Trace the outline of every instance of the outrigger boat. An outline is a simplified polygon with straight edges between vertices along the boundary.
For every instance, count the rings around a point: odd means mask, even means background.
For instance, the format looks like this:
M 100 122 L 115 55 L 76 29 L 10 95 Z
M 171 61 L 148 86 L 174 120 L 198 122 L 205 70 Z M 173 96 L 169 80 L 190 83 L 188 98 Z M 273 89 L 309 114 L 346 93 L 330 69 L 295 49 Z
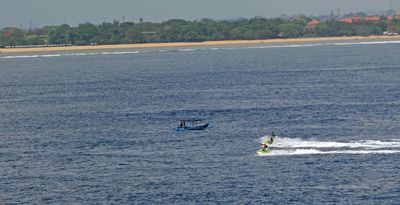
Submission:
M 180 125 L 177 127 L 173 129 L 177 131 L 192 130 L 202 130 L 206 129 L 209 125 L 209 123 L 204 124 L 202 119 L 197 119 L 198 118 L 194 119 L 190 119 L 180 120 Z

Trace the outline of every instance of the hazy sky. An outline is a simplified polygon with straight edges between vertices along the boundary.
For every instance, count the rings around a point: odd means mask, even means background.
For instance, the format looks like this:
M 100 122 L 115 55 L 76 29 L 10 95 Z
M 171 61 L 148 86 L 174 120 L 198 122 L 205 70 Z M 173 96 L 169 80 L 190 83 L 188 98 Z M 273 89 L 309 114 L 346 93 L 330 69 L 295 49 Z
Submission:
M 327 14 L 332 10 L 336 11 L 339 7 L 342 12 L 359 11 L 382 11 L 388 9 L 390 0 L 0 0 L 0 28 L 8 26 L 14 26 L 18 27 L 22 24 L 23 28 L 28 28 L 29 24 L 29 19 L 32 19 L 32 26 L 37 27 L 66 23 L 73 25 L 84 22 L 98 23 L 115 19 L 121 20 L 124 15 L 126 20 L 136 22 L 142 17 L 146 21 L 158 22 L 173 18 L 180 18 L 189 20 L 205 18 L 222 19 L 227 19 L 258 16 L 269 17 L 279 16 L 282 14 L 308 14 L 312 15 Z M 400 9 L 400 0 L 391 0 L 395 10 Z

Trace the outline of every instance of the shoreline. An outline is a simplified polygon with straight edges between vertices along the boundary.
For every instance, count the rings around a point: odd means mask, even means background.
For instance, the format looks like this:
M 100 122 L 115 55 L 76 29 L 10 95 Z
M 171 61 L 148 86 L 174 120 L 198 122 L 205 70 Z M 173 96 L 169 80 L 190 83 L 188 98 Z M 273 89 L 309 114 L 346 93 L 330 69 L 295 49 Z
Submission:
M 248 44 L 271 43 L 284 43 L 307 42 L 313 42 L 336 41 L 366 40 L 400 40 L 400 36 L 370 36 L 366 37 L 362 36 L 353 36 L 351 37 L 322 37 L 300 38 L 275 39 L 255 40 L 233 40 L 215 41 L 193 42 L 182 42 L 160 43 L 152 43 L 130 44 L 99 45 L 72 46 L 56 47 L 27 48 L 0 48 L 0 53 L 15 53 L 38 52 L 67 51 L 75 51 L 94 50 L 117 49 L 127 49 L 146 48 L 169 47 L 179 47 L 202 46 L 225 45 L 241 45 Z

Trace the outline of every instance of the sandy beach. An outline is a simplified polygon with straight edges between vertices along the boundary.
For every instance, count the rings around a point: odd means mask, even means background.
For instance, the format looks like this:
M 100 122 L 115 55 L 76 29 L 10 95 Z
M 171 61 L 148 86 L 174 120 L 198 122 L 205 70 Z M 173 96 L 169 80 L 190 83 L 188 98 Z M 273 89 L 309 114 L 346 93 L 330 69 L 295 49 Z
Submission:
M 282 43 L 305 42 L 312 42 L 335 41 L 340 41 L 363 40 L 394 40 L 400 40 L 400 36 L 370 36 L 366 37 L 360 36 L 353 36 L 351 37 L 326 37 L 304 38 L 277 39 L 255 40 L 239 40 L 217 41 L 193 42 L 185 42 L 163 43 L 154 43 L 132 44 L 103 45 L 74 46 L 54 47 L 27 48 L 1 48 L 0 53 L 12 53 L 35 52 L 41 52 L 64 51 L 77 51 L 90 50 L 113 49 L 120 49 L 141 48 L 164 47 L 178 47 L 201 46 L 224 45 L 256 44 L 261 43 Z

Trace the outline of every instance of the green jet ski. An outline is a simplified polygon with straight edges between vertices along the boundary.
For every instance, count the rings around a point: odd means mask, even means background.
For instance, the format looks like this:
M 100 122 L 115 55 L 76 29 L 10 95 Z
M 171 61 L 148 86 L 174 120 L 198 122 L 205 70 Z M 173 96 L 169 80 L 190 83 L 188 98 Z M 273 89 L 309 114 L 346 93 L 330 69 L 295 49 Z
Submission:
M 262 149 L 258 149 L 257 152 L 259 154 L 266 154 L 271 152 L 271 149 L 269 148 L 260 148 Z
M 275 134 L 276 133 L 272 132 L 272 137 L 269 139 L 267 139 L 263 140 L 261 144 L 263 145 L 262 148 L 258 149 L 257 152 L 259 154 L 266 154 L 271 152 L 272 151 L 270 147 L 268 146 L 272 144 L 273 144 L 275 136 Z M 267 146 L 264 146 L 265 145 Z

